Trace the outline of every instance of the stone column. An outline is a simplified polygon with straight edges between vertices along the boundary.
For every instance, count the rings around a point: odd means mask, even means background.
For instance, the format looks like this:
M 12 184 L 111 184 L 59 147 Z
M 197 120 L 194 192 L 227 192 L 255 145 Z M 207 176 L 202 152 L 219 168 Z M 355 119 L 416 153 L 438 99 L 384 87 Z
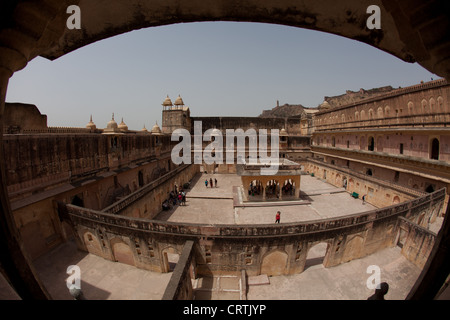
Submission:
M 295 196 L 297 199 L 300 198 L 300 188 L 301 176 L 297 176 L 299 177 L 296 177 L 295 182 Z
M 282 200 L 282 191 L 283 189 L 282 188 L 283 184 L 281 183 L 279 183 L 279 190 L 280 188 L 279 193 L 279 200 Z

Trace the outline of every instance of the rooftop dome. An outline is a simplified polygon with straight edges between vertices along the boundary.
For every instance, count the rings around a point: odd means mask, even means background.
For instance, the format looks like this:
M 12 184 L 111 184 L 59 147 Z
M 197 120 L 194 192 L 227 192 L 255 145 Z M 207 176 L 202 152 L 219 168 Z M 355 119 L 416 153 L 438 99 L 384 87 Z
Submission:
M 283 127 L 280 131 L 279 135 L 282 136 L 287 136 L 288 135 L 285 129 Z
M 115 122 L 114 117 L 114 112 L 112 115 L 112 119 L 108 122 L 107 127 L 107 129 L 109 129 L 113 130 L 118 129 L 118 124 Z
M 319 105 L 319 109 L 330 109 L 331 107 L 331 106 L 326 100 L 321 104 Z
M 120 124 L 119 123 L 118 128 L 122 131 L 128 131 L 128 127 L 124 122 L 122 117 L 122 120 Z
M 184 106 L 184 103 L 180 95 L 179 95 L 177 99 L 175 101 L 174 105 L 179 106 Z
M 146 130 L 145 123 L 143 129 L 141 129 L 141 132 L 148 132 L 147 128 Z
M 157 123 L 156 121 L 156 123 L 153 127 L 151 131 L 152 134 L 161 134 L 161 130 Z
M 97 129 L 96 128 L 96 125 L 95 124 L 92 120 L 92 114 L 90 117 L 90 121 L 86 126 L 86 128 L 93 130 Z
M 169 106 L 173 106 L 172 102 L 168 95 L 167 96 L 165 100 L 164 100 L 162 105 L 166 107 Z

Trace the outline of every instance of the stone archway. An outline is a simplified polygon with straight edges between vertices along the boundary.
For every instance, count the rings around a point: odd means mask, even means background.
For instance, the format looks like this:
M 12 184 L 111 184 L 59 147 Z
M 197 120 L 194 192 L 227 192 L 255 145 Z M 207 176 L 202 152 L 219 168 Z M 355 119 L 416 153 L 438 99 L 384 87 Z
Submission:
M 133 266 L 135 266 L 134 256 L 132 251 L 129 245 L 124 242 L 121 239 L 115 238 L 111 240 L 111 247 L 113 255 L 113 259 L 118 262 L 119 262 Z
M 433 138 L 431 142 L 430 155 L 430 159 L 435 160 L 439 160 L 440 146 L 439 140 L 437 138 Z
M 400 199 L 399 196 L 394 196 L 393 200 L 393 204 L 397 204 L 400 203 Z
M 264 187 L 261 181 L 261 180 L 256 179 L 258 180 L 252 180 L 248 186 L 247 185 L 248 189 L 247 191 L 249 200 L 262 200 L 263 198 L 263 189 Z
M 163 272 L 172 272 L 175 268 L 180 256 L 180 253 L 173 247 L 169 246 L 169 247 L 164 248 L 161 255 L 162 259 L 162 268 Z
M 287 270 L 288 254 L 283 250 L 277 249 L 266 254 L 263 258 L 261 264 L 261 269 L 260 274 L 266 274 L 269 276 L 275 276 L 280 275 L 287 274 Z
M 316 265 L 323 264 L 325 263 L 326 257 L 328 253 L 328 250 L 330 246 L 329 243 L 325 242 L 321 242 L 315 244 L 309 248 L 306 259 L 304 268 L 305 270 Z

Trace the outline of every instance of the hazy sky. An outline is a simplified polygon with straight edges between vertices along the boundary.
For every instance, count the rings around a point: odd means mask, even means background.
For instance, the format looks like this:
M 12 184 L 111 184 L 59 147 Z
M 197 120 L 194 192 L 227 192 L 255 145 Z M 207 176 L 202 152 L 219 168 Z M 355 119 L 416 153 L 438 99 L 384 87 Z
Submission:
M 116 121 L 120 123 L 122 117 L 130 130 L 140 130 L 145 125 L 150 130 L 157 120 L 161 126 L 162 102 L 168 94 L 173 103 L 180 93 L 192 116 L 257 116 L 264 110 L 276 106 L 276 100 L 281 103 L 301 104 L 307 107 L 315 107 L 322 103 L 324 96 L 342 95 L 347 90 L 369 89 L 382 86 L 404 87 L 439 78 L 419 65 L 406 63 L 395 57 L 363 43 L 326 33 L 284 26 L 255 23 L 213 22 L 179 24 L 138 30 L 101 41 L 77 50 L 53 61 L 38 57 L 29 63 L 26 68 L 14 74 L 9 83 L 6 101 L 30 103 L 37 105 L 42 114 L 47 114 L 48 126 L 62 126 L 83 127 L 88 123 L 91 113 L 98 128 L 104 128 L 114 112 Z

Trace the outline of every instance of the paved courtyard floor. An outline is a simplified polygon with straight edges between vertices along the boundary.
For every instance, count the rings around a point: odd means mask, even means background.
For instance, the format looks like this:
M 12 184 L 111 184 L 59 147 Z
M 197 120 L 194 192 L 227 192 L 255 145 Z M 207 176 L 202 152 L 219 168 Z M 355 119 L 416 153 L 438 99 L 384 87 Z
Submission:
M 191 189 L 187 191 L 187 198 L 186 205 L 176 205 L 170 210 L 162 212 L 154 219 L 177 222 L 228 224 L 265 224 L 274 223 L 276 211 L 281 210 L 281 223 L 316 220 L 337 217 L 376 209 L 376 207 L 368 203 L 363 204 L 362 200 L 353 198 L 342 188 L 337 188 L 317 178 L 306 175 L 301 176 L 301 201 L 276 201 L 268 199 L 267 201 L 256 203 L 260 206 L 248 206 L 242 199 L 238 206 L 234 206 L 233 197 L 233 186 L 241 188 L 241 192 L 248 189 L 242 186 L 240 177 L 232 174 L 203 174 L 196 175 L 193 181 Z M 204 181 L 217 178 L 218 184 L 211 189 L 210 184 L 206 187 Z

